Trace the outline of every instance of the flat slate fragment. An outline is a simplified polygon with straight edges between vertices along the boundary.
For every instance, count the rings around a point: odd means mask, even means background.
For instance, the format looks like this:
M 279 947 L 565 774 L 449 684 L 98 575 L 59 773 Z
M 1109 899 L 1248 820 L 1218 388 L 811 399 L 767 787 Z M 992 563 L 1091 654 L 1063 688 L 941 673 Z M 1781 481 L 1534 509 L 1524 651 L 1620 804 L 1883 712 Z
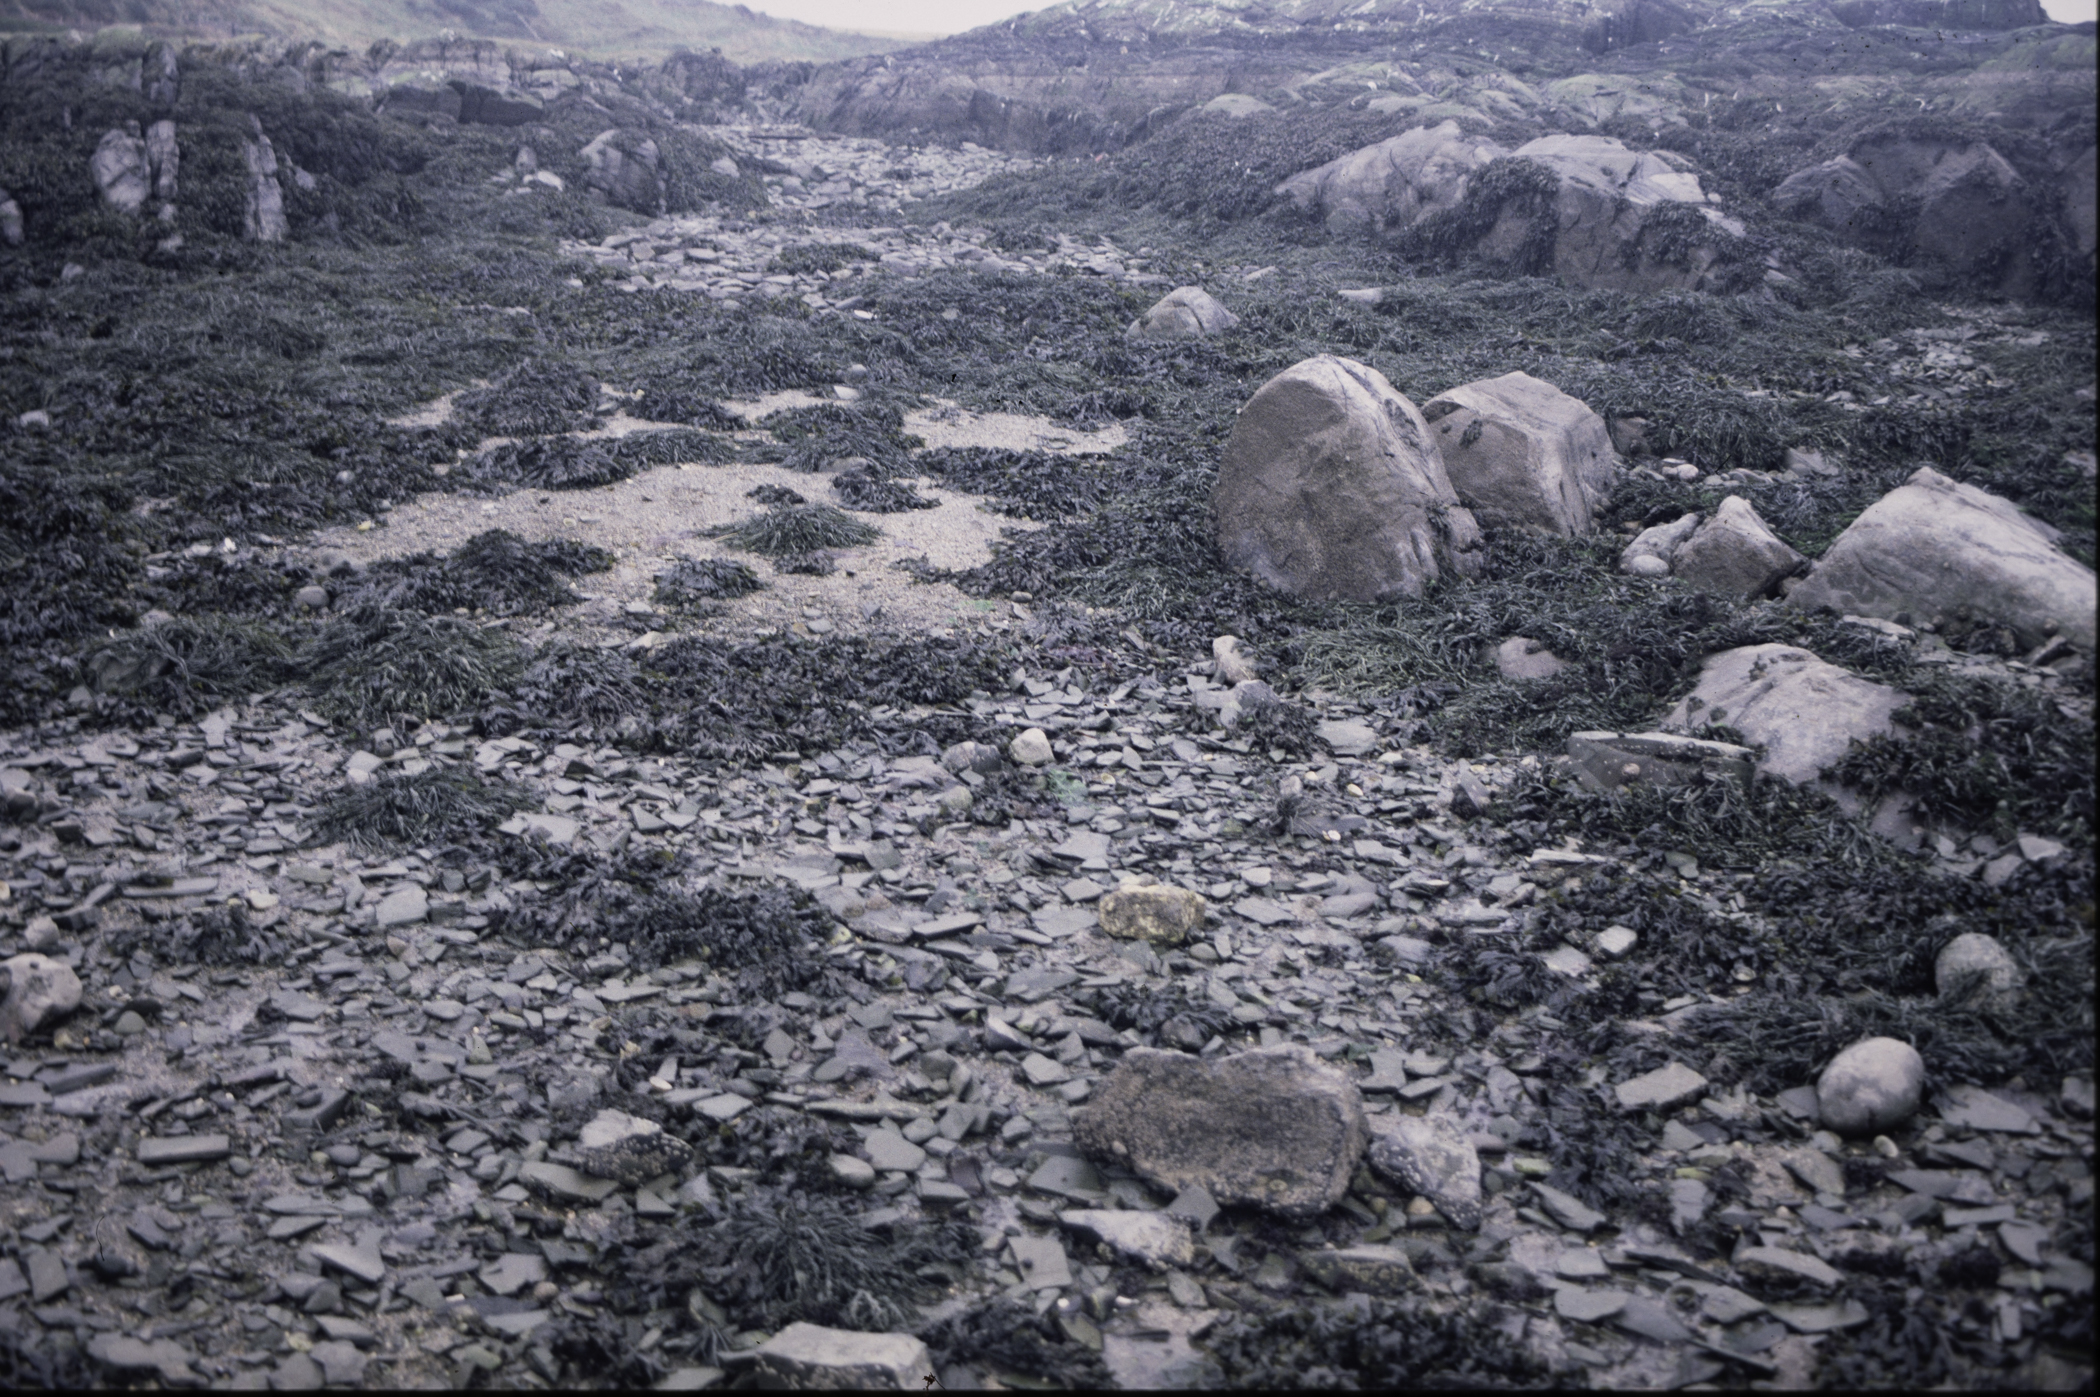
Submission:
M 182 1163 L 216 1161 L 227 1157 L 232 1153 L 230 1137 L 224 1134 L 141 1138 L 136 1148 L 135 1157 L 140 1166 L 157 1167 Z

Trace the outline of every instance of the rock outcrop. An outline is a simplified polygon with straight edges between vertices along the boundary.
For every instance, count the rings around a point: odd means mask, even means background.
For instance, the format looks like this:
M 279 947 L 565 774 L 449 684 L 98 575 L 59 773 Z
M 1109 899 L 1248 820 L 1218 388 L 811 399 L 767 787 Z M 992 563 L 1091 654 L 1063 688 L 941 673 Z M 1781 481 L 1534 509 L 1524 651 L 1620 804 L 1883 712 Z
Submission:
M 1448 571 L 1464 575 L 1477 568 L 1479 525 L 1458 499 L 1422 414 L 1377 371 L 1347 358 L 1322 354 L 1269 379 L 1243 407 L 1223 456 L 1214 493 L 1219 548 L 1227 562 L 1294 596 L 1361 601 L 1416 594 Z
M 660 151 L 656 140 L 617 128 L 603 130 L 578 152 L 587 164 L 586 183 L 603 194 L 607 202 L 636 211 L 653 214 L 661 211 L 665 198 L 664 180 L 660 168 Z
M 1894 731 L 1892 715 L 1910 701 L 1902 691 L 1866 680 L 1792 645 L 1764 644 L 1714 653 L 1703 662 L 1698 685 L 1663 718 L 1658 727 L 1670 732 L 1693 732 L 1709 723 L 1730 725 L 1767 752 L 1757 771 L 1797 785 L 1818 783 L 1821 771 L 1843 757 L 1852 743 Z M 1840 802 L 1857 809 L 1858 801 L 1840 788 L 1828 788 Z
M 1452 487 L 1462 501 L 1483 521 L 1526 525 L 1565 535 L 1589 533 L 1595 514 L 1609 501 L 1617 459 L 1604 420 L 1577 399 L 1527 374 L 1515 372 L 1450 389 L 1430 401 L 1423 409 Z
M 1475 172 L 1508 152 L 1493 140 L 1465 133 L 1454 120 L 1430 127 L 1420 127 L 1350 153 L 1284 181 L 1276 192 L 1291 199 L 1301 210 L 1321 216 L 1331 231 L 1344 232 L 1367 230 L 1383 234 L 1411 226 L 1430 215 L 1458 207 Z
M 136 213 L 152 191 L 152 175 L 146 142 L 133 124 L 130 129 L 112 128 L 102 137 L 90 160 L 90 169 L 97 190 L 105 203 L 122 213 Z
M 2036 647 L 2058 632 L 2089 654 L 2095 645 L 2095 574 L 2056 546 L 2057 531 L 2021 513 L 2012 503 L 1926 467 L 1864 511 L 1834 542 L 1789 599 L 1794 604 L 1892 620 L 1966 617 L 2010 629 L 2022 646 Z
M 282 187 L 278 179 L 278 164 L 272 143 L 257 121 L 251 117 L 251 134 L 242 141 L 242 153 L 247 175 L 244 209 L 244 236 L 254 241 L 271 242 L 283 241 L 288 231 Z
M 1691 160 L 1669 151 L 1634 152 L 1615 140 L 1600 136 L 1561 134 L 1542 137 L 1516 149 L 1512 158 L 1541 165 L 1557 181 L 1550 203 L 1551 271 L 1576 287 L 1644 292 L 1686 289 L 1721 290 L 1730 286 L 1734 264 L 1727 245 L 1744 234 L 1744 225 L 1712 206 Z M 1478 247 L 1487 260 L 1514 259 L 1534 236 L 1533 220 L 1507 209 Z

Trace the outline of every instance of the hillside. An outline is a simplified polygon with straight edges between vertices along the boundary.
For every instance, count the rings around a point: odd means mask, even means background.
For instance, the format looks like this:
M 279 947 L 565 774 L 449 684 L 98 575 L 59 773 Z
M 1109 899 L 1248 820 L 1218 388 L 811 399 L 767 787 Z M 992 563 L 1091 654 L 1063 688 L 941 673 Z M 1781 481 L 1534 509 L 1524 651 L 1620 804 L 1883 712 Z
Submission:
M 707 0 L 499 0 L 334 0 L 324 5 L 302 0 L 131 0 L 120 7 L 101 0 L 5 0 L 0 5 L 0 30 L 96 29 L 116 21 L 139 25 L 152 36 L 213 41 L 246 35 L 361 49 L 383 38 L 399 42 L 455 36 L 551 46 L 600 57 L 660 57 L 681 49 L 703 52 L 716 48 L 734 62 L 799 61 L 823 62 L 898 49 L 902 41 L 826 29 Z

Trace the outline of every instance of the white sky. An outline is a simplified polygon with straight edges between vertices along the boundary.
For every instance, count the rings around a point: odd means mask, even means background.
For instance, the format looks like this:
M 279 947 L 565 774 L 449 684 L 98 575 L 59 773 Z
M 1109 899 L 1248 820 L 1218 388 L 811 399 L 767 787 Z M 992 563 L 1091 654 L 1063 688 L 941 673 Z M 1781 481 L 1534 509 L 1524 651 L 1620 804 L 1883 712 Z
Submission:
M 871 32 L 926 34 L 951 34 L 985 25 L 1015 14 L 1046 7 L 1055 0 L 875 0 L 743 0 L 749 8 L 780 17 L 838 29 Z M 2041 0 L 2051 19 L 2066 23 L 2094 20 L 2100 0 Z

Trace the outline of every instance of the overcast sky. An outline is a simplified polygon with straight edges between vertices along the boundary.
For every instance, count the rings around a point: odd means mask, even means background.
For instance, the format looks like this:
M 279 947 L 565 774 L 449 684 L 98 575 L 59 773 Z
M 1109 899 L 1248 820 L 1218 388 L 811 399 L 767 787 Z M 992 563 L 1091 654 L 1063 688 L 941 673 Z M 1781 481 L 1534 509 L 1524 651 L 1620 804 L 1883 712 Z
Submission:
M 743 0 L 753 10 L 832 28 L 864 31 L 947 34 L 975 28 L 1015 14 L 1047 7 L 1047 0 L 893 0 Z M 2042 0 L 2045 9 L 2054 20 L 2069 23 L 2095 19 L 2097 0 Z

